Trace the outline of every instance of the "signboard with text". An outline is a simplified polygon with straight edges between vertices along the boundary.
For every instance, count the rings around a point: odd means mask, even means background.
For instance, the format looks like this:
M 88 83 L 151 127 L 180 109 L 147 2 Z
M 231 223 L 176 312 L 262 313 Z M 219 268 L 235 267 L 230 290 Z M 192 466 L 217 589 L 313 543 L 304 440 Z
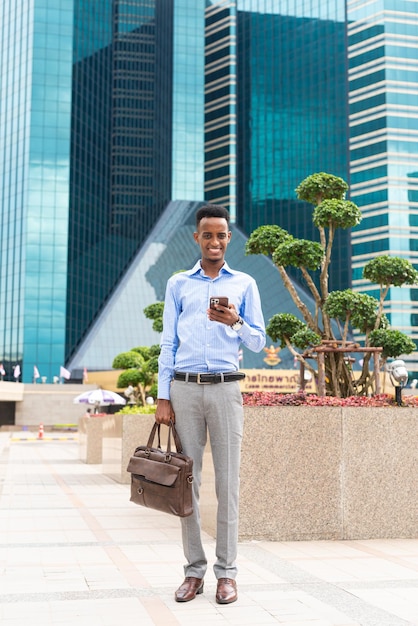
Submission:
M 290 370 L 280 369 L 241 369 L 240 371 L 244 372 L 247 376 L 240 383 L 241 392 L 250 392 L 259 391 L 283 393 L 295 393 L 300 389 L 299 378 L 299 369 Z M 305 382 L 305 391 L 308 393 L 316 393 L 316 386 L 313 380 Z

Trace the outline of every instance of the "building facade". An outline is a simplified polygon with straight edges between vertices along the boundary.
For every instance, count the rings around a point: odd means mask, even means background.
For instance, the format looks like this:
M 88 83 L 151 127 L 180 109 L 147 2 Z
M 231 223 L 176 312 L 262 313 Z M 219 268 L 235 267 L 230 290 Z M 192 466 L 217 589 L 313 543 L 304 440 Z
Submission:
M 234 2 L 215 0 L 208 4 L 206 12 L 205 106 L 205 198 L 228 205 L 240 228 L 248 234 L 261 224 L 278 224 L 298 238 L 317 239 L 318 233 L 312 222 L 312 206 L 296 199 L 295 188 L 306 177 L 314 172 L 323 171 L 348 179 L 348 102 L 345 3 L 339 0 L 327 3 L 295 0 L 287 2 L 260 0 L 238 0 Z M 350 265 L 346 262 L 350 255 L 350 237 L 348 232 L 338 231 L 330 273 L 330 289 L 350 287 L 351 282 Z M 296 279 L 300 277 L 296 270 L 289 273 Z
M 418 0 L 378 0 L 370 3 L 348 2 L 348 37 L 350 122 L 350 171 L 352 199 L 362 208 L 363 220 L 352 232 L 353 288 L 379 298 L 379 289 L 362 278 L 364 264 L 377 255 L 399 256 L 409 260 L 418 268 Z M 414 341 L 418 342 L 418 288 L 412 286 L 390 287 L 384 310 L 392 327 L 408 334 Z M 409 371 L 416 375 L 418 371 L 418 355 L 414 353 L 405 358 Z
M 0 285 L 0 357 L 10 381 L 17 364 L 22 371 L 26 362 L 38 367 L 57 361 L 58 370 L 65 360 L 69 217 L 70 153 L 71 126 L 72 50 L 74 7 L 58 0 L 53 9 L 44 2 L 25 2 L 17 4 L 8 0 L 1 1 L 1 42 L 0 165 L 1 186 L 0 233 L 1 248 Z
M 15 380 L 32 381 L 36 372 L 52 381 L 80 347 L 173 194 L 182 188 L 191 197 L 203 198 L 203 91 L 204 7 L 203 2 L 129 0 L 91 0 L 27 0 L 18 6 L 10 0 L 0 1 L 2 24 L 2 86 L 0 134 L 1 210 L 0 357 L 9 380 L 19 366 L 21 374 Z M 193 59 L 187 58 L 185 42 L 192 42 Z
M 137 317 L 162 291 L 139 286 L 139 300 L 121 288 L 140 258 L 148 274 L 161 262 L 174 270 L 187 261 L 161 240 L 156 247 L 149 239 L 167 206 L 174 212 L 185 202 L 211 201 L 227 205 L 235 228 L 245 235 L 261 224 L 277 223 L 297 237 L 316 238 L 311 218 L 312 207 L 297 201 L 294 189 L 306 176 L 322 170 L 352 180 L 352 198 L 363 210 L 365 219 L 353 235 L 353 286 L 370 290 L 361 280 L 361 267 L 368 258 L 385 249 L 416 261 L 417 163 L 417 0 L 381 0 L 370 4 L 337 0 L 171 0 L 26 0 L 22 3 L 0 0 L 2 59 L 0 113 L 0 258 L 0 359 L 11 381 L 16 364 L 21 368 L 20 380 L 32 382 L 35 368 L 51 382 L 63 366 L 75 371 L 99 366 L 98 355 L 109 335 L 130 337 L 114 344 L 116 353 L 142 343 Z M 392 323 L 406 332 L 417 332 L 416 290 L 392 290 L 387 310 Z M 335 243 L 330 288 L 341 289 L 351 286 L 351 234 L 343 231 Z M 253 257 L 249 270 L 261 281 L 260 267 Z M 111 367 L 108 353 L 103 350 L 102 369 Z M 141 258 L 142 249 L 152 250 L 156 257 Z M 124 292 L 123 315 L 115 304 Z M 281 283 L 274 266 L 269 280 Z M 110 309 L 119 310 L 118 317 L 109 315 Z M 189 265 L 196 259 L 191 249 Z

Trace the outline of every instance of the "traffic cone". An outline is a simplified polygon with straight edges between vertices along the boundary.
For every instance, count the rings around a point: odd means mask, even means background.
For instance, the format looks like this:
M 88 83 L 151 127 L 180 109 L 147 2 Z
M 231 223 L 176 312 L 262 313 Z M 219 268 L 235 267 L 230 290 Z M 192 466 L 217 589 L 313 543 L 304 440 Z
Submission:
M 44 428 L 42 423 L 40 423 L 38 433 L 38 439 L 43 439 L 44 432 Z

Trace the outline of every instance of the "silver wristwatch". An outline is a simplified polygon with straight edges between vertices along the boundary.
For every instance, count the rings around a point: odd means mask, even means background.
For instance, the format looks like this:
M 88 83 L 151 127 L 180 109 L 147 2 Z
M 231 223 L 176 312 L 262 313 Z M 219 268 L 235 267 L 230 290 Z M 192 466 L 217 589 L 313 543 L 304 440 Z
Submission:
M 232 323 L 231 328 L 235 331 L 239 331 L 243 325 L 243 319 L 239 316 L 237 321 L 233 324 Z

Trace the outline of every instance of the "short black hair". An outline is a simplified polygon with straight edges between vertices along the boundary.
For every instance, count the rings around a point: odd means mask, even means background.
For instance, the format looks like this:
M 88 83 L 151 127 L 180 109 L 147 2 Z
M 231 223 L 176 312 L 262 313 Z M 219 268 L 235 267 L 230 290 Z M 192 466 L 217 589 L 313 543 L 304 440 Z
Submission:
M 196 213 L 196 226 L 198 227 L 200 222 L 203 218 L 210 217 L 215 217 L 224 218 L 229 226 L 230 216 L 228 211 L 224 206 L 212 204 L 208 204 L 198 209 Z

